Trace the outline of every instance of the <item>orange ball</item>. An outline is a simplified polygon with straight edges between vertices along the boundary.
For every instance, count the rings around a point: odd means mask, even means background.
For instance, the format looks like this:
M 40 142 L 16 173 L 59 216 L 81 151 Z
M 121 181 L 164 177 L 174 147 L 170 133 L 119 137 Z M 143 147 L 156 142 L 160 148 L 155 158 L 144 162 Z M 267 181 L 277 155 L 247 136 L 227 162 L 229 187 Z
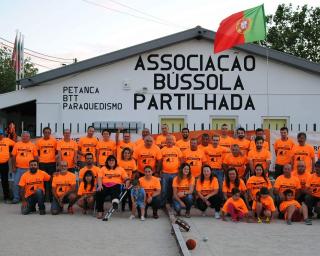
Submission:
M 193 250 L 196 246 L 196 241 L 193 239 L 189 239 L 186 241 L 186 245 L 188 249 L 189 250 Z

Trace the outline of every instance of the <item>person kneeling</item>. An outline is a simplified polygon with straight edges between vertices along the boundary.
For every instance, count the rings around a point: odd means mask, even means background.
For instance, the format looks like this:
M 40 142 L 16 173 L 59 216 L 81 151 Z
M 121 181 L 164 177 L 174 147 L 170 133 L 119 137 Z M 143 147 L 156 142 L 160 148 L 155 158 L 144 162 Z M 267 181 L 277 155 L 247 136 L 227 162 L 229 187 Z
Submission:
M 61 161 L 60 165 L 60 169 L 59 173 L 54 176 L 52 182 L 52 186 L 53 200 L 51 204 L 51 211 L 52 215 L 56 215 L 62 212 L 64 204 L 68 204 L 68 213 L 73 214 L 73 206 L 77 199 L 76 190 L 76 175 L 68 171 L 68 166 L 66 161 Z
M 132 212 L 130 218 L 130 219 L 134 219 L 135 218 L 136 210 L 138 211 L 138 215 L 142 222 L 143 221 L 145 220 L 145 205 L 146 197 L 145 192 L 143 188 L 141 188 L 139 180 L 133 180 L 132 185 L 131 194 L 132 208 Z
M 256 193 L 255 197 L 256 197 L 253 202 L 252 209 L 256 215 L 257 217 L 257 221 L 258 223 L 262 223 L 262 217 L 265 217 L 265 222 L 269 224 L 272 217 L 272 216 L 276 210 L 273 199 L 272 198 L 269 194 L 269 192 L 268 188 L 264 187 L 262 187 L 259 192 Z
M 308 210 L 307 206 L 303 203 L 301 204 L 297 201 L 294 198 L 294 194 L 292 190 L 288 189 L 283 192 L 285 199 L 280 205 L 280 210 L 284 215 L 288 225 L 292 225 L 292 221 L 300 221 L 302 216 L 304 220 L 304 221 L 306 225 L 312 225 L 312 220 L 308 218 Z
M 80 196 L 77 203 L 79 207 L 83 209 L 83 214 L 87 214 L 87 210 L 91 209 L 91 211 L 94 207 L 95 197 L 94 199 L 96 189 L 95 180 L 93 172 L 89 170 L 90 171 L 85 172 L 83 180 L 80 184 L 78 191 L 78 196 Z

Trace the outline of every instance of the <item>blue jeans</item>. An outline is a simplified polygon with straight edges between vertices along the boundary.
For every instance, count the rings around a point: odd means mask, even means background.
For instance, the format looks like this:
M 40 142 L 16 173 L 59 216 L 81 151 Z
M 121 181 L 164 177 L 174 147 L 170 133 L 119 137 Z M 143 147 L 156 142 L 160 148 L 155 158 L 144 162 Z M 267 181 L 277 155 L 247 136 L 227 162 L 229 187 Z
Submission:
M 177 174 L 162 173 L 161 178 L 161 197 L 162 203 L 164 206 L 167 202 L 171 203 L 172 201 L 172 196 L 173 194 L 172 183 L 175 176 L 176 178 Z
M 32 209 L 36 207 L 36 204 L 38 204 L 39 210 L 45 210 L 44 197 L 45 199 L 44 192 L 40 189 L 39 188 L 36 192 L 27 198 L 26 199 L 28 206 L 26 206 L 30 209 Z
M 13 173 L 13 189 L 12 187 L 13 195 L 13 201 L 20 201 L 20 195 L 19 191 L 20 191 L 19 187 L 19 183 L 22 175 L 27 171 L 27 169 L 21 168 L 17 168 L 15 173 Z
M 191 194 L 188 194 L 188 195 L 182 198 L 180 198 L 184 203 L 186 207 L 182 207 L 180 203 L 177 200 L 173 199 L 173 207 L 176 212 L 180 212 L 182 208 L 183 209 L 186 209 L 186 211 L 190 211 L 191 208 L 193 203 L 193 198 Z

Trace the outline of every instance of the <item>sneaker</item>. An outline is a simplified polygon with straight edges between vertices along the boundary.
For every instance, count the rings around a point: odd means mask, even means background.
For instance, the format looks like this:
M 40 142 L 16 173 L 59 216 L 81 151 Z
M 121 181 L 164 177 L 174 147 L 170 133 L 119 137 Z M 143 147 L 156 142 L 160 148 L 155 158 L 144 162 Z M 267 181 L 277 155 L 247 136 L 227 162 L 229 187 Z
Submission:
M 215 219 L 220 219 L 220 213 L 219 212 L 215 212 Z
M 18 204 L 19 202 L 20 201 L 15 199 L 11 201 L 11 204 Z
M 266 217 L 265 223 L 270 224 L 270 218 L 268 217 Z
M 47 212 L 43 209 L 44 210 L 39 210 L 39 214 L 41 215 L 45 215 L 46 213 Z
M 287 220 L 287 225 L 292 225 L 292 221 L 291 220 Z
M 116 198 L 112 200 L 112 206 L 114 210 L 117 210 L 119 205 L 119 199 Z
M 70 214 L 74 214 L 74 211 L 72 206 L 69 206 L 68 209 L 68 213 Z
M 191 216 L 190 215 L 190 211 L 186 211 L 185 216 L 186 218 L 190 218 Z
M 203 212 L 201 213 L 202 217 L 206 217 L 206 215 L 205 211 L 201 211 Z
M 304 219 L 305 225 L 312 225 L 312 220 L 310 219 L 306 219 L 305 221 Z
M 23 215 L 27 215 L 31 213 L 32 212 L 30 208 L 28 207 L 24 207 L 26 208 L 22 209 L 22 213 Z
M 257 223 L 261 224 L 262 222 L 262 221 L 260 217 L 257 218 Z
M 133 220 L 135 217 L 135 215 L 131 214 L 129 218 L 131 220 Z M 142 218 L 142 217 L 141 216 L 141 218 Z
M 146 221 L 145 220 L 144 216 L 141 216 L 140 220 L 142 221 Z
M 158 219 L 159 217 L 156 209 L 155 211 L 154 209 L 153 213 L 153 217 L 154 219 Z

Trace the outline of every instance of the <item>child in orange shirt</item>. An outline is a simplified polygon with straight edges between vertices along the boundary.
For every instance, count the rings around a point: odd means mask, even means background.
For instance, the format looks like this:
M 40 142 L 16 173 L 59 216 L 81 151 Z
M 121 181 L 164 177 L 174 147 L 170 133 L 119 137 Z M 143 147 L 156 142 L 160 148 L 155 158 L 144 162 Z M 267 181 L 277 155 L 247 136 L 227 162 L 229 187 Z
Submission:
M 95 198 L 94 197 L 96 189 L 95 180 L 94 175 L 92 171 L 89 170 L 85 172 L 83 180 L 80 184 L 78 191 L 78 196 L 81 198 L 79 198 L 77 203 L 79 207 L 83 209 L 83 214 L 86 214 L 88 209 L 93 209 L 94 205 Z
M 301 204 L 297 201 L 294 198 L 294 193 L 292 190 L 288 189 L 283 192 L 285 199 L 280 205 L 280 211 L 284 214 L 288 225 L 292 225 L 292 221 L 300 221 L 302 216 L 304 220 L 304 221 L 306 225 L 312 225 L 312 220 L 308 218 L 308 210 L 307 206 L 303 203 Z
M 266 217 L 265 222 L 269 224 L 272 217 L 272 216 L 276 210 L 273 199 L 272 198 L 269 194 L 269 191 L 267 187 L 262 187 L 259 192 L 257 192 L 255 196 L 255 200 L 253 202 L 252 208 L 253 212 L 255 212 L 257 216 L 257 221 L 258 223 L 262 223 L 262 216 Z
M 234 187 L 232 190 L 232 197 L 227 200 L 224 205 L 222 209 L 222 220 L 226 222 L 225 216 L 226 214 L 230 214 L 233 222 L 237 222 L 241 219 L 246 218 L 247 220 L 248 216 L 248 209 L 245 203 L 241 197 L 240 196 L 240 191 L 238 188 Z

